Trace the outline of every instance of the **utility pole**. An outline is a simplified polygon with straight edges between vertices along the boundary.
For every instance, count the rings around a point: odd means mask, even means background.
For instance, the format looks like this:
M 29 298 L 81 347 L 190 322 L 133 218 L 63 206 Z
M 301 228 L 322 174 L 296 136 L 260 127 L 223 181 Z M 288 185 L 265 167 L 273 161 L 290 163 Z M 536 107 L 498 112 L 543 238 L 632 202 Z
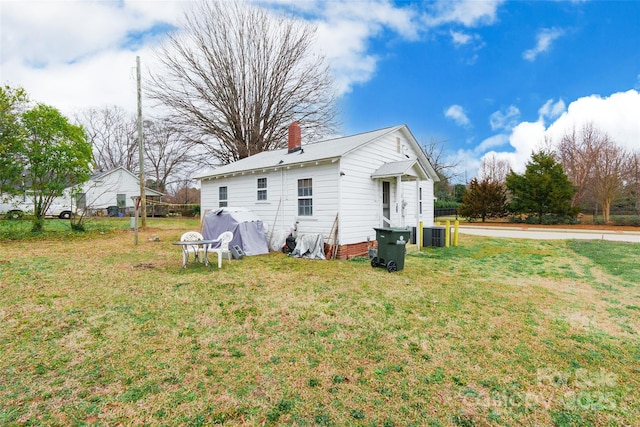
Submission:
M 139 160 L 139 174 L 140 196 L 140 207 L 142 227 L 146 228 L 146 206 L 145 183 L 144 170 L 143 135 L 142 110 L 141 91 L 141 76 L 140 57 L 136 56 L 137 72 L 137 102 L 138 124 L 138 138 Z

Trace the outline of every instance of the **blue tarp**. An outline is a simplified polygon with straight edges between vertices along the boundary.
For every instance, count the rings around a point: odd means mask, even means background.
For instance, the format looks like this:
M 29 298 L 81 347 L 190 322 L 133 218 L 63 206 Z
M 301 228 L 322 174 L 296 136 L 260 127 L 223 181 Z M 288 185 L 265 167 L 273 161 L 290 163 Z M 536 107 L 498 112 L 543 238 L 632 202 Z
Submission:
M 203 236 L 205 240 L 216 239 L 222 232 L 229 231 L 233 232 L 234 236 L 230 244 L 230 248 L 236 245 L 240 247 L 246 256 L 265 254 L 269 252 L 266 234 L 262 220 L 252 212 L 246 209 L 240 208 L 220 208 L 205 215 L 203 226 Z

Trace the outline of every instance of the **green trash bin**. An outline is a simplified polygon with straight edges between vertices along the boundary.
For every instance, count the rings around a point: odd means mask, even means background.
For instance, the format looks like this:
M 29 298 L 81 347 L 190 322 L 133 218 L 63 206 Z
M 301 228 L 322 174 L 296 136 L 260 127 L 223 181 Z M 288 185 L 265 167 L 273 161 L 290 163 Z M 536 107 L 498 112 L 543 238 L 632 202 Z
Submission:
M 376 232 L 376 240 L 378 243 L 378 248 L 377 255 L 372 258 L 371 263 L 372 267 L 386 267 L 388 272 L 401 271 L 404 267 L 404 260 L 406 252 L 406 245 L 409 241 L 411 232 L 409 228 L 373 228 Z
M 114 217 L 118 216 L 119 211 L 119 207 L 117 206 L 108 206 L 107 209 L 107 215 L 110 217 Z

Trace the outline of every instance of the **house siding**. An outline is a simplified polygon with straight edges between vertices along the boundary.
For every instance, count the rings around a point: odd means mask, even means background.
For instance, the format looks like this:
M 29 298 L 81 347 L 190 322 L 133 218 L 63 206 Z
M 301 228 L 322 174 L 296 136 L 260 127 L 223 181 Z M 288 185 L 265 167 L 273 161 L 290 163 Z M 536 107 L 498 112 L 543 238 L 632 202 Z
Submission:
M 297 228 L 299 233 L 322 233 L 326 238 L 329 234 L 338 210 L 337 184 L 338 170 L 337 163 L 297 166 L 262 172 L 250 172 L 229 177 L 204 180 L 201 185 L 201 207 L 203 215 L 207 212 L 219 208 L 218 191 L 219 186 L 226 186 L 228 193 L 228 207 L 241 207 L 249 209 L 259 216 L 270 230 L 289 230 L 297 221 Z M 298 216 L 298 179 L 312 178 L 313 216 Z M 267 178 L 267 200 L 261 201 L 257 200 L 257 178 Z
M 382 209 L 382 179 L 373 179 L 372 174 L 385 163 L 404 161 L 417 158 L 411 133 L 398 130 L 365 143 L 338 158 L 316 161 L 300 164 L 267 167 L 262 170 L 243 171 L 204 177 L 201 182 L 201 204 L 202 214 L 219 208 L 218 190 L 221 185 L 228 188 L 228 207 L 241 207 L 251 210 L 263 220 L 268 230 L 287 231 L 295 224 L 299 233 L 321 233 L 327 242 L 334 243 L 331 234 L 337 214 L 339 217 L 338 230 L 339 258 L 365 255 L 369 244 L 375 240 L 375 227 L 383 226 Z M 419 181 L 422 192 L 423 213 L 418 215 L 418 185 L 415 180 L 397 183 L 397 176 L 383 179 L 391 183 L 390 206 L 391 226 L 416 227 L 421 220 L 425 226 L 433 225 L 433 183 L 431 179 Z M 297 180 L 306 178 L 313 179 L 313 216 L 298 216 Z M 267 178 L 267 201 L 257 201 L 257 178 Z M 406 203 L 403 213 L 402 200 Z M 419 166 L 414 166 L 416 171 L 420 170 Z
M 401 182 L 399 192 L 396 191 L 397 178 L 371 179 L 372 173 L 385 163 L 392 161 L 402 161 L 407 159 L 405 154 L 412 158 L 416 156 L 406 139 L 398 133 L 393 133 L 344 156 L 341 161 L 341 168 L 345 173 L 341 181 L 342 189 L 342 217 L 340 223 L 340 244 L 351 244 L 375 239 L 375 227 L 383 227 L 382 204 L 382 181 L 389 181 L 391 189 L 390 200 L 390 212 L 391 226 L 399 227 L 403 226 L 414 227 L 420 221 L 425 221 L 425 226 L 432 225 L 433 199 L 433 182 L 421 181 L 420 185 L 423 189 L 423 212 L 419 219 L 417 213 L 417 189 L 415 181 Z M 403 217 L 401 205 L 402 200 L 397 200 L 398 192 L 406 204 Z M 397 151 L 398 143 L 396 138 L 400 138 L 401 152 Z
M 65 189 L 64 196 L 56 199 L 57 203 L 68 205 L 71 199 L 71 194 L 84 193 L 86 208 L 90 210 L 100 210 L 105 209 L 110 206 L 117 206 L 117 194 L 124 194 L 125 206 L 122 208 L 131 209 L 135 208 L 132 197 L 139 197 L 140 193 L 140 188 L 138 178 L 134 175 L 122 168 L 118 168 L 92 179 L 81 185 L 80 190 L 73 187 Z M 76 206 L 76 201 L 74 200 L 72 205 Z
M 117 194 L 125 194 L 126 207 L 134 207 L 134 203 L 131 196 L 139 196 L 140 190 L 138 181 L 126 172 L 121 170 L 117 170 L 103 177 L 98 181 L 95 182 L 91 181 L 83 186 L 83 191 L 86 195 L 86 201 L 87 207 L 94 209 L 100 209 L 117 205 Z

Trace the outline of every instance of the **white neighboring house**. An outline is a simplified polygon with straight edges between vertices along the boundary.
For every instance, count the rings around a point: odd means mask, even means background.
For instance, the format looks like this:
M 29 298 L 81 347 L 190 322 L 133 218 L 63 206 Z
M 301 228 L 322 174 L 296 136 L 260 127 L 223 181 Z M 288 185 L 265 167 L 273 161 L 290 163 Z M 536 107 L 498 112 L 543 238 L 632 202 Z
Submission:
M 350 136 L 302 145 L 300 128 L 296 122 L 289 127 L 288 148 L 260 153 L 195 177 L 201 180 L 201 217 L 209 211 L 228 206 L 246 208 L 257 214 L 270 230 L 287 231 L 295 224 L 298 233 L 321 233 L 327 243 L 333 244 L 337 229 L 338 257 L 345 258 L 366 254 L 370 241 L 375 240 L 375 227 L 417 227 L 421 221 L 425 227 L 433 225 L 434 182 L 440 180 L 407 125 L 402 125 Z
M 120 167 L 92 175 L 88 181 L 78 187 L 71 187 L 65 190 L 66 195 L 75 194 L 75 205 L 78 210 L 85 210 L 87 213 L 105 215 L 117 213 L 129 215 L 135 213 L 135 205 L 133 197 L 140 197 L 140 191 L 139 180 L 137 176 L 123 167 Z M 159 200 L 163 194 L 145 187 L 145 195 L 148 199 Z

